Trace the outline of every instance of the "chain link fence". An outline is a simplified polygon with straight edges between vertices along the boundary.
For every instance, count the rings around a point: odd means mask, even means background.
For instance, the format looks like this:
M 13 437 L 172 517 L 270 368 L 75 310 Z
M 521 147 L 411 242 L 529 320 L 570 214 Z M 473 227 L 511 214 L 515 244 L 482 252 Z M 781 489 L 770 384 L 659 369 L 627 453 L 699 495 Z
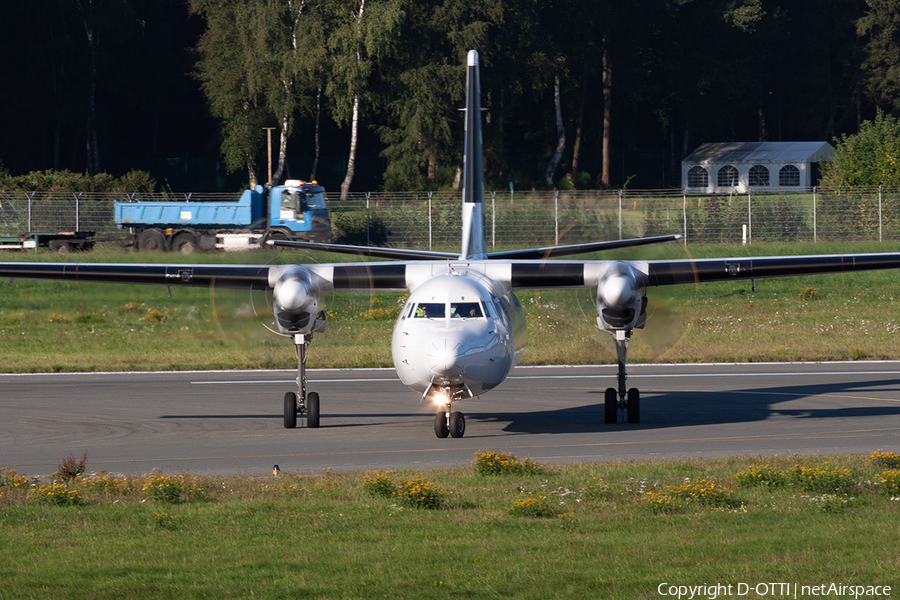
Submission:
M 834 190 L 815 188 L 776 192 L 751 191 L 740 194 L 695 194 L 677 190 L 629 190 L 518 192 L 489 192 L 484 196 L 488 247 L 507 249 L 680 233 L 688 244 L 900 240 L 900 188 L 887 186 Z M 373 192 L 328 199 L 336 242 L 427 249 L 457 249 L 460 236 L 461 195 L 456 192 Z M 113 220 L 113 201 L 153 200 L 202 202 L 207 200 L 238 199 L 238 194 L 128 194 L 0 191 L 0 236 L 15 236 L 27 232 L 94 231 L 99 238 L 125 238 L 125 232 L 117 228 Z

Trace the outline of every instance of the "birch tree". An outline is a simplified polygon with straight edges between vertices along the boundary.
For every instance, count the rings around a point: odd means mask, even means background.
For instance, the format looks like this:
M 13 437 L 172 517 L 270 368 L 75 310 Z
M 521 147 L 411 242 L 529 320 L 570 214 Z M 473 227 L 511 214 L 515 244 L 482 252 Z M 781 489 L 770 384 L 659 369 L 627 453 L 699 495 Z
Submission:
M 341 199 L 347 199 L 355 171 L 359 127 L 363 106 L 372 93 L 368 86 L 375 62 L 383 59 L 389 55 L 399 34 L 399 29 L 403 15 L 401 0 L 356 0 L 352 8 L 343 0 L 338 0 L 332 6 L 336 26 L 329 40 L 331 75 L 326 89 L 333 105 L 334 118 L 339 125 L 350 124 L 351 134 L 346 174 L 341 186 Z
M 557 143 L 555 151 L 547 167 L 544 179 L 547 186 L 553 186 L 556 171 L 565 150 L 566 144 L 566 140 L 565 129 L 562 116 L 560 85 L 559 75 L 554 76 L 554 102 L 557 130 Z
M 318 73 L 325 59 L 324 42 L 326 32 L 321 13 L 321 3 L 308 0 L 267 0 L 252 7 L 251 28 L 254 44 L 252 55 L 259 58 L 257 71 L 249 75 L 257 79 L 268 110 L 273 118 L 277 120 L 280 129 L 277 171 L 272 175 L 273 183 L 280 182 L 286 167 L 288 140 L 293 130 L 298 113 L 312 113 L 313 92 L 318 86 Z

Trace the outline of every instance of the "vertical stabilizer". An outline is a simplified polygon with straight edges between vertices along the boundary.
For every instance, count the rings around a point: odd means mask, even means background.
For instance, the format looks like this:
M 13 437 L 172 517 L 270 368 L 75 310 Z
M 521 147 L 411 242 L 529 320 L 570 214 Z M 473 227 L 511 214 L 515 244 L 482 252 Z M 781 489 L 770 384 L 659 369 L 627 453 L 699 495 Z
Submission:
M 488 256 L 485 236 L 484 185 L 481 118 L 479 64 L 478 51 L 470 50 L 467 56 L 467 72 L 463 177 L 462 234 L 460 259 L 484 259 Z

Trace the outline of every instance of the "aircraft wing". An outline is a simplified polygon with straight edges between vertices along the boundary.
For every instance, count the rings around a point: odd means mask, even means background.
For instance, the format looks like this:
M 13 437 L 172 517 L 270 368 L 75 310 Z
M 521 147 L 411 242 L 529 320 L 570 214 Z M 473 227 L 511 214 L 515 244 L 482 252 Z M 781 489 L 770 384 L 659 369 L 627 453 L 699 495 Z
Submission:
M 207 287 L 213 285 L 217 287 L 239 289 L 263 289 L 268 287 L 268 265 L 211 265 L 70 263 L 5 262 L 0 264 L 0 277 L 11 279 L 38 279 L 89 282 L 169 285 Z
M 64 263 L 0 262 L 0 277 L 10 279 L 36 279 L 92 282 L 245 289 L 265 289 L 273 286 L 273 277 L 286 266 L 251 265 Z M 647 285 L 656 286 L 700 283 L 743 279 L 889 269 L 900 269 L 900 253 L 875 253 L 871 254 L 817 255 L 660 260 L 633 263 L 647 275 Z M 613 261 L 533 260 L 490 261 L 492 275 L 509 280 L 513 289 L 541 289 L 591 287 L 596 285 L 595 274 Z M 327 289 L 350 291 L 387 290 L 406 290 L 407 271 L 417 262 L 379 262 L 318 264 L 302 265 L 317 276 Z
M 492 260 L 515 259 L 543 259 L 560 256 L 568 256 L 592 252 L 646 245 L 679 240 L 684 237 L 679 234 L 670 234 L 650 237 L 603 241 L 597 242 L 567 245 L 488 253 L 487 257 Z
M 637 246 L 680 240 L 683 236 L 679 234 L 665 235 L 567 245 L 525 249 L 487 253 L 486 258 L 490 260 L 535 259 L 542 259 Z M 325 243 L 289 240 L 269 240 L 268 244 L 273 246 L 316 251 L 323 251 L 391 259 L 408 260 L 459 260 L 459 255 L 455 253 L 445 252 Z
M 699 283 L 743 279 L 762 278 L 890 269 L 900 269 L 900 253 L 872 253 L 870 254 L 845 254 L 757 257 L 664 260 L 647 261 L 649 285 L 666 285 Z
M 273 288 L 278 277 L 289 266 L 279 265 L 141 264 L 2 262 L 0 266 L 0 279 L 38 279 L 83 282 L 159 285 L 171 286 L 212 287 L 235 289 L 264 289 Z M 370 262 L 364 263 L 311 264 L 301 266 L 313 274 L 322 288 L 347 291 L 403 291 L 407 290 L 405 262 Z
M 321 251 L 391 259 L 410 260 L 439 260 L 444 259 L 451 260 L 459 258 L 457 253 L 380 247 L 374 246 L 364 246 L 290 240 L 270 240 L 266 243 L 272 246 L 289 248 L 301 250 Z

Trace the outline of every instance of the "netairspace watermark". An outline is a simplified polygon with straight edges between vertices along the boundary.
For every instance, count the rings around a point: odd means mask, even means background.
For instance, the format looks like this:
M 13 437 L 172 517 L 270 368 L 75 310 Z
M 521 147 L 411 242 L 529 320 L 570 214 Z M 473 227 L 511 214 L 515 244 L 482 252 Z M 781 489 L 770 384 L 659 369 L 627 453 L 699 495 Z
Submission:
M 812 585 L 807 585 L 790 582 L 746 583 L 724 584 L 680 585 L 664 582 L 658 586 L 657 593 L 661 596 L 684 600 L 701 599 L 714 600 L 725 597 L 772 598 L 784 598 L 807 599 L 831 597 L 840 598 L 884 598 L 891 597 L 892 587 L 883 585 L 851 585 L 840 583 L 823 583 Z

